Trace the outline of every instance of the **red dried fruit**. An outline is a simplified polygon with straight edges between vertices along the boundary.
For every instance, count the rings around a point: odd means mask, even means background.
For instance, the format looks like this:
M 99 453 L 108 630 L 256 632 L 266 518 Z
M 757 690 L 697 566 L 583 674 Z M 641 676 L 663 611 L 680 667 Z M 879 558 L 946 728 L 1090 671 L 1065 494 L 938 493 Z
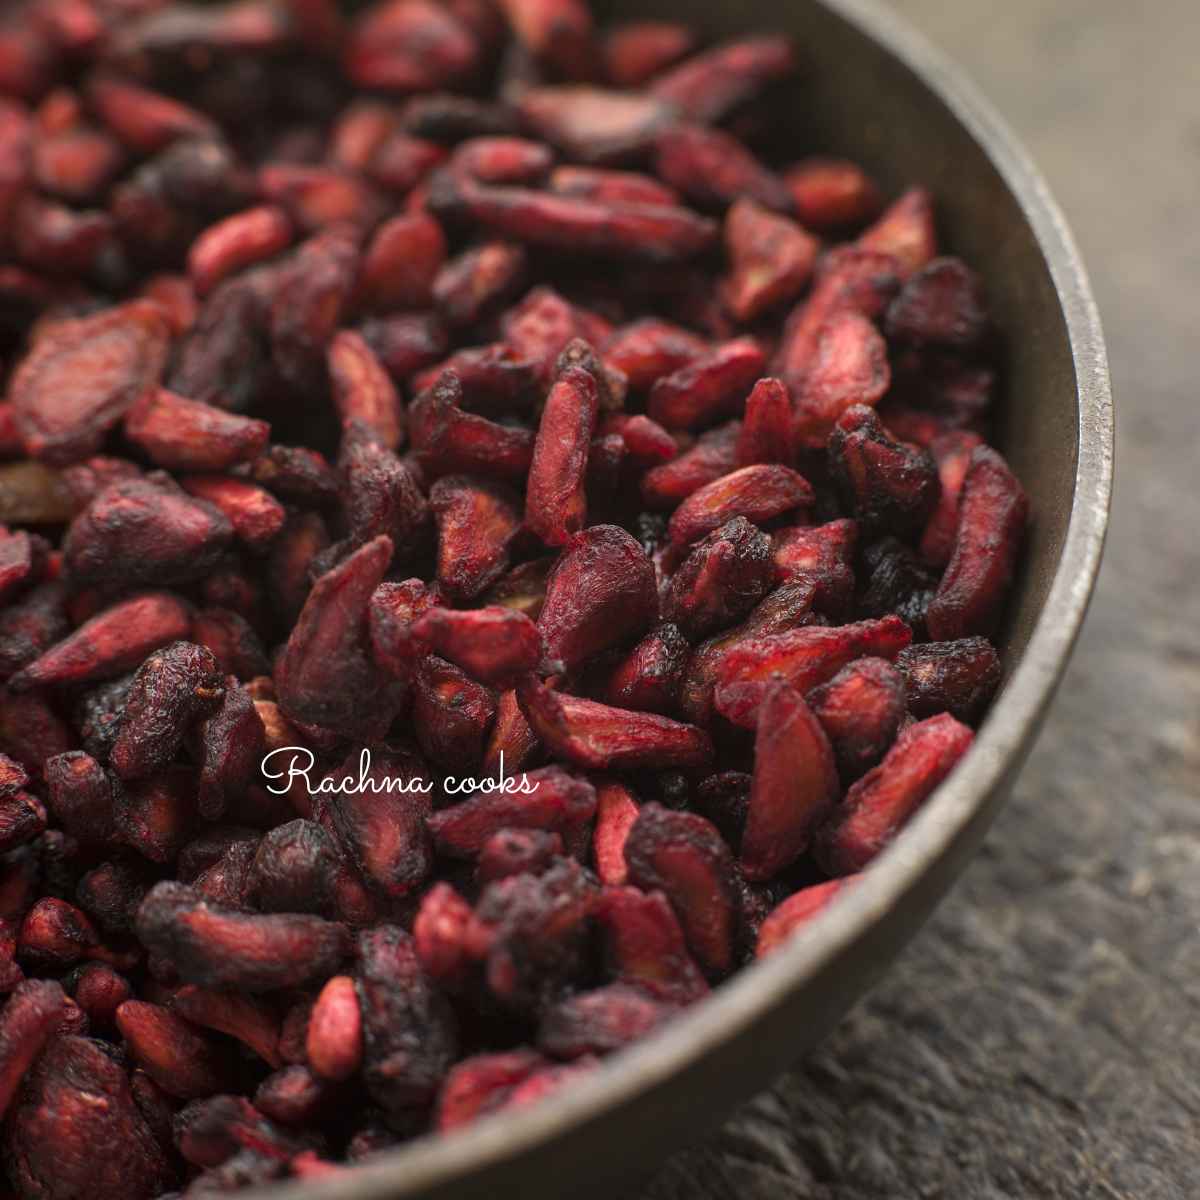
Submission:
M 191 639 L 212 652 L 222 673 L 232 674 L 242 681 L 269 674 L 270 669 L 261 641 L 252 626 L 238 612 L 214 606 L 197 613 L 192 622 Z
M 65 684 L 76 684 L 117 675 L 142 662 L 147 654 L 167 643 L 188 635 L 192 613 L 183 601 L 166 592 L 150 592 L 122 601 L 87 621 L 65 638 L 51 647 L 9 680 L 9 687 L 14 690 Z
M 815 449 L 823 447 L 841 416 L 853 405 L 875 406 L 888 389 L 891 378 L 886 345 L 873 324 L 858 312 L 849 308 L 835 311 L 817 332 L 815 353 L 796 392 L 795 437 L 802 446 Z
M 995 632 L 1020 549 L 1028 517 L 1028 502 L 1025 492 L 1001 455 L 987 446 L 977 447 L 972 453 L 971 462 L 963 482 L 953 552 L 927 613 L 927 626 L 932 639 L 949 640 L 976 635 L 988 636 Z
M 777 464 L 757 464 L 738 469 L 694 491 L 673 513 L 668 525 L 671 541 L 676 548 L 681 548 L 714 531 L 736 517 L 743 517 L 752 522 L 761 524 L 799 508 L 806 508 L 814 502 L 814 492 L 806 479 L 790 468 Z
M 38 586 L 18 601 L 11 604 L 0 613 L 0 680 L 7 678 L 33 661 L 70 632 L 70 622 L 65 609 L 66 589 L 59 581 L 53 581 Z
M 149 775 L 171 761 L 193 723 L 214 712 L 223 699 L 224 687 L 215 659 L 208 650 L 192 643 L 179 641 L 151 654 L 140 667 L 129 690 L 119 730 L 110 755 L 111 766 L 122 779 L 129 780 Z
M 361 335 L 349 330 L 341 330 L 331 341 L 327 354 L 334 404 L 343 421 L 363 421 L 383 446 L 395 451 L 403 442 L 404 430 L 403 412 L 399 395 L 389 375 Z
M 182 397 L 164 389 L 147 393 L 125 416 L 124 434 L 157 465 L 171 470 L 219 472 L 259 456 L 266 448 L 271 428 L 266 422 L 230 413 L 210 405 Z
M 529 472 L 535 449 L 535 437 L 529 430 L 502 425 L 465 409 L 462 381 L 451 371 L 445 371 L 433 386 L 416 398 L 409 411 L 409 432 L 419 463 L 432 476 L 444 476 L 463 472 L 506 481 L 522 481 Z
M 416 954 L 412 937 L 396 926 L 380 925 L 359 935 L 356 983 L 363 1024 L 364 1051 L 362 1077 L 368 1093 L 392 1121 L 402 1119 L 406 1110 L 423 1107 L 434 1099 L 457 1051 L 457 1039 L 453 1016 L 445 999 L 424 970 Z
M 369 653 L 367 619 L 370 598 L 386 572 L 392 557 L 392 543 L 385 535 L 368 542 L 315 582 L 276 668 L 275 677 L 281 709 L 292 720 L 333 730 L 348 737 L 370 738 L 382 734 L 390 724 L 400 700 L 396 685 L 387 682 Z
M 518 137 L 478 137 L 465 140 L 454 150 L 453 161 L 454 167 L 485 183 L 537 183 L 548 173 L 554 161 L 553 151 L 541 143 Z
M 451 599 L 462 601 L 473 599 L 498 579 L 508 567 L 510 546 L 521 526 L 519 500 L 505 488 L 495 484 L 462 476 L 447 476 L 438 480 L 430 490 L 429 500 L 438 528 L 437 581 Z
M 817 258 L 819 243 L 791 220 L 767 210 L 752 197 L 746 196 L 736 200 L 729 209 L 725 224 L 725 240 L 731 271 L 723 286 L 723 300 L 735 318 L 744 324 L 755 320 L 773 308 L 796 298 L 808 282 Z
M 491 691 L 473 680 L 451 663 L 429 654 L 422 662 L 414 681 L 412 723 L 418 743 L 425 755 L 444 768 L 451 769 L 480 762 L 489 730 L 495 716 L 495 698 Z
M 658 77 L 651 85 L 652 94 L 672 104 L 691 120 L 713 123 L 718 122 L 761 94 L 768 85 L 791 74 L 795 67 L 793 47 L 787 38 L 780 36 L 757 36 L 721 44 L 694 56 Z
M 254 1093 L 254 1105 L 270 1120 L 289 1126 L 311 1127 L 331 1113 L 337 1098 L 337 1089 L 321 1079 L 305 1066 L 296 1064 L 284 1067 L 264 1079 Z M 296 1177 L 311 1177 L 341 1171 L 341 1167 L 317 1158 L 314 1150 L 305 1150 L 289 1158 L 289 1168 Z M 309 1138 L 316 1140 L 318 1135 L 308 1134 Z
M 604 38 L 602 50 L 606 73 L 616 86 L 630 88 L 641 86 L 688 53 L 695 44 L 695 33 L 684 24 L 664 21 L 644 20 L 625 22 L 611 29 Z
M 751 729 L 755 727 L 757 707 L 774 676 L 781 676 L 802 694 L 831 678 L 850 661 L 867 655 L 892 659 L 911 642 L 911 630 L 899 617 L 891 616 L 836 627 L 812 626 L 750 637 L 739 641 L 724 651 L 716 667 L 716 704 L 722 714 L 735 723 Z
M 426 213 L 416 212 L 395 216 L 382 223 L 375 232 L 364 254 L 358 280 L 359 303 L 374 310 L 385 311 L 397 308 L 427 307 L 433 298 L 433 288 L 447 255 L 446 239 L 438 222 Z
M 485 774 L 494 778 L 502 767 L 517 771 L 527 766 L 538 749 L 538 742 L 522 712 L 514 688 L 502 693 L 497 700 L 495 718 L 481 765 Z
M 864 249 L 891 255 L 898 264 L 903 278 L 907 279 L 929 263 L 937 253 L 937 240 L 933 220 L 932 198 L 925 189 L 917 187 L 909 190 L 896 200 L 871 227 L 860 236 L 857 245 Z
M 728 847 L 712 824 L 698 814 L 668 810 L 657 803 L 643 805 L 625 843 L 625 854 L 631 883 L 646 891 L 661 890 L 670 902 L 692 953 L 709 976 L 718 977 L 732 968 L 736 910 L 733 860 Z
M 975 723 L 980 719 L 1001 680 L 1001 664 L 997 652 L 984 637 L 970 637 L 958 640 L 935 642 L 906 648 L 897 658 L 897 665 L 905 680 L 908 709 L 919 720 L 946 711 L 964 723 Z
M 630 790 L 617 780 L 607 779 L 596 785 L 596 816 L 592 844 L 593 863 L 597 876 L 603 884 L 615 887 L 625 884 L 627 877 L 627 867 L 624 855 L 625 842 L 638 814 L 638 804 Z
M 849 875 L 843 878 L 801 889 L 776 906 L 763 922 L 759 930 L 755 952 L 756 958 L 762 958 L 778 949 L 820 914 L 841 891 L 857 879 L 858 875 Z
M 431 869 L 431 851 L 424 823 L 431 813 L 430 797 L 434 784 L 423 762 L 414 754 L 403 752 L 385 752 L 368 758 L 353 754 L 330 778 L 346 787 L 323 801 L 323 818 L 334 831 L 347 858 L 354 864 L 367 886 L 386 899 L 397 899 L 410 893 L 424 881 Z
M 135 1103 L 125 1068 L 98 1041 L 75 1036 L 55 1038 L 28 1074 L 22 1094 L 9 1119 L 6 1149 L 14 1184 L 22 1195 L 47 1200 L 63 1196 L 127 1197 L 131 1200 L 149 1200 L 174 1186 L 174 1171 Z
M 858 528 L 855 520 L 841 519 L 818 526 L 793 526 L 780 530 L 773 539 L 774 560 L 777 577 L 785 581 L 804 580 L 813 584 L 812 604 L 818 611 L 835 618 L 844 618 L 852 601 L 855 584 L 854 558 L 858 537 Z
M 618 526 L 596 525 L 573 536 L 546 581 L 545 599 L 538 621 L 548 658 L 573 669 L 603 651 L 633 639 L 650 626 L 659 614 L 653 567 L 634 538 Z
M 595 427 L 600 397 L 602 368 L 589 347 L 583 340 L 574 340 L 563 350 L 552 386 L 544 406 L 527 481 L 525 519 L 527 527 L 550 546 L 563 546 L 582 528 L 586 517 L 585 473 L 589 446 Z
M 6 1112 L 19 1087 L 45 1045 L 57 1031 L 63 1015 L 65 998 L 60 984 L 49 980 L 28 980 L 17 985 L 0 1012 L 0 1114 Z
M 784 179 L 791 193 L 797 216 L 805 227 L 824 233 L 862 225 L 876 217 L 883 203 L 878 187 L 859 165 L 844 159 L 824 158 L 808 158 L 785 172 Z
M 810 692 L 807 699 L 833 747 L 842 778 L 848 780 L 857 778 L 881 759 L 895 737 L 906 711 L 904 675 L 885 659 L 866 657 L 850 663 L 826 683 Z M 911 647 L 901 652 L 898 660 L 911 651 Z
M 346 1080 L 358 1070 L 363 1056 L 363 1038 L 362 1015 L 354 981 L 350 976 L 340 975 L 328 979 L 317 998 L 309 1020 L 305 1045 L 308 1061 L 315 1073 L 322 1078 L 337 1081 Z
M 217 564 L 235 532 L 228 518 L 212 504 L 192 498 L 168 476 L 156 476 L 116 483 L 103 489 L 72 522 L 63 543 L 64 569 L 73 586 L 114 583 L 126 586 L 186 583 L 203 577 Z
M 636 644 L 608 675 L 604 687 L 604 698 L 617 707 L 668 714 L 675 711 L 683 678 L 691 653 L 690 646 L 679 625 L 668 623 L 660 626 Z
M 340 849 L 329 832 L 314 820 L 298 819 L 281 824 L 270 830 L 257 843 L 247 882 L 257 908 L 265 912 L 307 912 L 321 915 L 329 910 L 334 876 L 343 864 Z
M 476 868 L 476 881 L 482 886 L 500 879 L 522 874 L 541 874 L 552 866 L 564 853 L 563 839 L 559 834 L 537 830 L 503 829 L 491 836 L 481 849 Z
M 493 311 L 520 289 L 526 275 L 529 260 L 523 247 L 500 241 L 489 241 L 470 247 L 441 267 L 432 282 L 433 301 L 450 326 L 460 327 L 473 324 Z
M 293 234 L 292 222 L 284 210 L 272 205 L 264 205 L 229 216 L 205 230 L 193 243 L 188 256 L 188 271 L 197 296 L 205 297 L 224 279 L 256 263 L 277 256 L 290 245 Z
M 544 1052 L 558 1058 L 574 1059 L 591 1054 L 605 1054 L 618 1050 L 652 1031 L 677 1012 L 675 1006 L 656 999 L 635 987 L 615 982 L 604 987 L 570 996 L 550 1008 L 543 1014 L 537 1033 L 537 1044 Z
M 79 1008 L 86 1016 L 91 1027 L 114 1028 L 116 1010 L 124 1003 L 133 997 L 132 987 L 128 980 L 107 965 L 93 962 L 75 968 L 67 978 L 67 987 Z
M 542 659 L 542 640 L 537 628 L 527 616 L 510 608 L 491 606 L 468 611 L 459 611 L 438 607 L 429 608 L 413 625 L 413 636 L 425 644 L 429 650 L 446 658 L 480 681 L 493 686 L 510 686 L 523 674 L 536 668 Z
M 83 958 L 102 957 L 104 953 L 95 929 L 82 911 L 64 900 L 45 895 L 35 902 L 25 915 L 17 938 L 17 955 L 27 966 L 47 972 L 60 971 Z
M 458 858 L 475 858 L 493 835 L 504 829 L 537 829 L 561 834 L 568 845 L 577 843 L 590 825 L 596 807 L 596 792 L 590 784 L 555 765 L 507 779 L 502 787 L 497 783 L 466 800 L 438 811 L 427 818 L 426 823 L 439 853 Z
M 500 7 L 520 42 L 534 57 L 555 68 L 569 78 L 587 73 L 592 55 L 592 18 L 588 7 L 580 0 L 500 0 Z
M 708 343 L 689 330 L 658 318 L 646 318 L 616 329 L 603 345 L 603 356 L 606 366 L 619 370 L 626 376 L 632 390 L 647 391 L 659 378 L 669 375 L 704 355 L 709 349 Z
M 912 276 L 887 310 L 885 327 L 889 340 L 918 349 L 943 348 L 963 352 L 975 348 L 987 331 L 988 318 L 981 280 L 962 260 L 950 256 L 931 260 Z
M 957 528 L 959 501 L 964 480 L 970 467 L 972 451 L 983 442 L 977 433 L 965 431 L 957 431 L 941 434 L 932 439 L 928 447 L 937 464 L 940 488 L 938 501 L 921 537 L 920 552 L 923 561 L 934 567 L 944 567 L 952 555 Z
M 525 716 L 541 742 L 558 757 L 592 770 L 615 770 L 706 766 L 714 753 L 710 737 L 702 729 L 653 713 L 623 709 L 554 691 L 530 677 L 518 687 L 518 698 Z
M 741 338 L 723 344 L 657 380 L 650 389 L 647 412 L 651 417 L 669 429 L 687 429 L 710 424 L 719 418 L 738 411 L 755 380 L 763 374 L 765 357 L 759 345 L 751 338 Z
M 642 157 L 654 147 L 656 137 L 674 120 L 671 107 L 645 93 L 612 91 L 585 85 L 555 87 L 533 87 L 521 93 L 517 108 L 523 122 L 539 137 L 553 145 L 573 161 L 597 164 L 622 162 Z
M 839 787 L 833 752 L 820 722 L 799 692 L 785 682 L 769 683 L 758 709 L 754 772 L 740 854 L 744 875 L 753 882 L 770 879 L 797 859 L 807 847 L 813 830 L 821 823 L 838 798 Z
M 439 1131 L 446 1132 L 468 1124 L 484 1113 L 490 1111 L 510 1094 L 515 1086 L 527 1079 L 547 1062 L 542 1056 L 527 1048 L 504 1052 L 478 1055 L 463 1059 L 452 1067 L 446 1076 L 438 1097 L 435 1124 Z
M 821 832 L 816 849 L 821 862 L 832 875 L 846 875 L 862 869 L 882 851 L 971 746 L 972 731 L 945 712 L 912 725 L 902 731 L 883 761 L 850 788 L 844 800 Z
M 194 1099 L 225 1090 L 233 1079 L 230 1064 L 219 1043 L 195 1029 L 173 1013 L 156 1005 L 132 1000 L 121 1005 L 116 1014 L 117 1026 L 133 1058 L 158 1086 L 169 1094 L 181 1099 Z
M 280 1022 L 275 1009 L 267 1002 L 253 997 L 201 988 L 189 984 L 181 987 L 171 997 L 169 1009 L 189 1022 L 227 1035 L 237 1040 L 273 1068 L 281 1067 L 282 1060 L 279 1054 Z
M 650 176 L 635 172 L 608 168 L 565 165 L 554 168 L 548 180 L 549 190 L 559 195 L 576 197 L 610 205 L 635 205 L 672 206 L 680 204 L 680 197 L 676 191 Z
M 425 894 L 413 922 L 413 934 L 416 953 L 426 971 L 438 982 L 451 987 L 461 983 L 469 966 L 465 940 L 465 932 L 472 913 L 471 906 L 446 882 L 435 883 Z
M 701 434 L 694 444 L 669 463 L 653 468 L 644 475 L 642 481 L 642 497 L 650 507 L 670 509 L 699 489 L 734 471 L 738 467 L 737 457 L 741 426 L 740 422 L 732 421 Z
M 106 435 L 139 398 L 157 386 L 167 357 L 170 333 L 164 313 L 154 302 L 137 300 L 84 317 L 60 320 L 45 328 L 14 372 L 8 391 L 15 419 L 28 454 L 57 465 L 76 462 L 99 450 Z
M 332 974 L 348 948 L 343 927 L 307 914 L 259 914 L 237 911 L 204 900 L 195 889 L 168 880 L 152 887 L 139 908 L 136 924 L 138 938 L 148 949 L 169 961 L 185 981 L 216 989 L 226 988 L 254 992 L 304 986 Z
M 661 132 L 656 139 L 655 167 L 658 175 L 688 199 L 705 208 L 723 208 L 742 200 L 760 204 L 769 209 L 786 212 L 791 210 L 791 196 L 781 179 L 761 164 L 741 142 L 723 131 L 705 126 L 676 123 Z
M 866 532 L 890 532 L 902 537 L 919 533 L 936 505 L 939 485 L 936 466 L 929 452 L 896 440 L 886 430 L 873 410 L 860 404 L 845 410 L 837 422 L 828 443 L 830 470 L 835 483 L 854 512 L 860 527 Z
M 393 548 L 393 562 L 398 564 L 413 558 L 426 548 L 429 540 L 429 508 L 420 486 L 418 468 L 401 460 L 377 440 L 375 431 L 361 420 L 352 419 L 344 427 L 339 465 L 342 476 L 341 500 L 350 547 L 360 546 L 381 535 L 390 537 Z M 337 558 L 346 550 L 344 544 Z
M 350 79 L 361 87 L 403 92 L 430 90 L 458 82 L 475 70 L 479 57 L 479 46 L 470 29 L 463 25 L 448 8 L 425 0 L 384 0 L 364 10 L 349 26 L 343 58 L 344 68 Z
M 474 223 L 494 235 L 534 246 L 577 254 L 635 259 L 655 263 L 672 263 L 691 258 L 712 246 L 718 233 L 714 222 L 678 205 L 611 204 L 512 186 L 482 185 L 466 176 L 454 176 L 444 171 L 436 174 L 431 181 L 429 204 L 435 215 L 455 223 Z

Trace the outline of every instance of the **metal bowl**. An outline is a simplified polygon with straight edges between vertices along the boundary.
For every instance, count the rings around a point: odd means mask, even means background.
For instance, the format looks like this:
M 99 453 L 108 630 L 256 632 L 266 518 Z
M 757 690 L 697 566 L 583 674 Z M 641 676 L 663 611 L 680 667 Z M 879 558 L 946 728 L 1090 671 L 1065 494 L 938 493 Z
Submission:
M 863 161 L 891 190 L 917 180 L 933 189 L 943 241 L 982 271 L 998 325 L 1007 337 L 1000 445 L 1030 493 L 1034 523 L 1002 641 L 1009 677 L 968 755 L 889 851 L 804 934 L 768 960 L 742 971 L 685 1015 L 543 1105 L 491 1118 L 452 1136 L 423 1139 L 358 1169 L 317 1184 L 289 1185 L 284 1192 L 317 1200 L 381 1200 L 385 1197 L 557 1197 L 612 1193 L 654 1162 L 713 1126 L 810 1048 L 884 970 L 960 873 L 1004 799 L 1042 721 L 1082 622 L 1099 564 L 1111 487 L 1113 422 L 1104 343 L 1089 286 L 1073 240 L 1045 184 L 1007 128 L 956 69 L 873 0 L 740 0 L 614 0 L 610 15 L 673 16 L 697 23 L 715 36 L 780 28 L 796 36 L 805 74 L 796 100 L 796 154 L 832 149 Z

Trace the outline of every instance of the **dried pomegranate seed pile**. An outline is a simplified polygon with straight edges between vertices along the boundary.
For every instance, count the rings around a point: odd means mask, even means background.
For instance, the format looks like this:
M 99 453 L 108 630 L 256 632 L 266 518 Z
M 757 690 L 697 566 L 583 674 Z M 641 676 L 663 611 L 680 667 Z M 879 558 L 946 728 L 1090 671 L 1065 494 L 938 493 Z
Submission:
M 883 849 L 963 754 L 1001 673 L 992 644 L 1026 520 L 1025 494 L 986 436 L 995 346 L 977 276 L 939 252 L 930 196 L 918 187 L 888 202 L 853 163 L 809 157 L 790 126 L 793 47 L 774 35 L 705 46 L 688 27 L 651 21 L 598 30 L 580 0 L 384 0 L 344 23 L 331 0 L 255 0 L 207 8 L 155 0 L 13 0 L 0 18 L 0 948 L 0 1105 L 9 1184 L 21 1197 L 131 1200 L 332 1172 L 400 1141 L 542 1098 L 700 998 L 741 964 L 786 940 Z

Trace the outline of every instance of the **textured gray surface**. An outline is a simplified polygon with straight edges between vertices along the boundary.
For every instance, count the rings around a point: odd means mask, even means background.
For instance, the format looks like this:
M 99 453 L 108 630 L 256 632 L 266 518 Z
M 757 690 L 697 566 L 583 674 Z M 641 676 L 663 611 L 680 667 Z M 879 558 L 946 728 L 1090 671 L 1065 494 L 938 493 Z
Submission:
M 1044 733 L 981 856 L 892 973 L 806 1064 L 754 1102 L 708 1142 L 669 1161 L 642 1200 L 907 1200 L 919 1197 L 952 1200 L 1192 1200 L 1200 1195 L 1200 400 L 1197 314 L 1200 302 L 1200 15 L 1193 0 L 1005 0 L 893 0 L 894 6 L 964 66 L 1026 141 L 1068 215 L 1090 268 L 1108 335 L 1118 413 L 1117 494 L 1106 562 L 1087 626 Z

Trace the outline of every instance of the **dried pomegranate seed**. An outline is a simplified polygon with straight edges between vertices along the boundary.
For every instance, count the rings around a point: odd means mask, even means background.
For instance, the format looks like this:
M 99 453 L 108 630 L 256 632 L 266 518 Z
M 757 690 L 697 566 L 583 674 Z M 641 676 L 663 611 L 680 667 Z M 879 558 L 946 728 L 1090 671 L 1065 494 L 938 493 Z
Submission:
M 202 6 L 171 0 L 30 0 L 0 36 L 0 692 L 0 1095 L 8 1188 L 21 1199 L 139 1200 L 328 1176 L 379 1150 L 548 1097 L 708 993 L 709 986 L 803 928 L 891 841 L 964 753 L 1002 677 L 996 637 L 1020 554 L 1029 500 L 987 437 L 1001 364 L 982 278 L 939 247 L 934 197 L 920 186 L 891 197 L 855 162 L 790 156 L 796 47 L 770 33 L 714 44 L 678 21 L 596 22 L 586 0 L 369 0 L 344 17 L 335 0 L 261 0 Z

